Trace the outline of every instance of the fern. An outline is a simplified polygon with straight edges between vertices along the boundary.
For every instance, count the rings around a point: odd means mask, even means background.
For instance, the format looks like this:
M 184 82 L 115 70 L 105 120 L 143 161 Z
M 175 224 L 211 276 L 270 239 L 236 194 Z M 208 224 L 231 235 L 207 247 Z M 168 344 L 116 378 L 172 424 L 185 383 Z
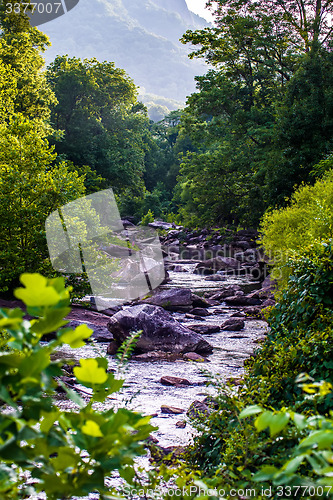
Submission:
M 142 330 L 138 330 L 140 331 L 132 332 L 126 339 L 119 348 L 116 355 L 116 359 L 118 366 L 118 372 L 123 371 L 124 367 L 126 366 L 132 355 L 139 339 L 142 334 Z

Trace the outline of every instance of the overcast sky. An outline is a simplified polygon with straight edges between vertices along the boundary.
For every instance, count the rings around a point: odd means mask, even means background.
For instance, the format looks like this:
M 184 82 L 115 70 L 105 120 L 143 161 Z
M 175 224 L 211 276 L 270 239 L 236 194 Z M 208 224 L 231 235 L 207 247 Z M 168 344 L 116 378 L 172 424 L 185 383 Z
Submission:
M 194 12 L 198 14 L 202 17 L 212 22 L 213 18 L 213 17 L 208 9 L 205 9 L 206 0 L 186 0 L 189 9 Z

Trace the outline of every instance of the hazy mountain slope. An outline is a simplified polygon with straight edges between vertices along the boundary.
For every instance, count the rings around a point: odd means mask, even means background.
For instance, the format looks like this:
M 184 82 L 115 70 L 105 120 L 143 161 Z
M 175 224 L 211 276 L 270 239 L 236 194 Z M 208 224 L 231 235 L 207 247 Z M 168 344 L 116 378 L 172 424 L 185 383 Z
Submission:
M 178 41 L 182 34 L 188 29 L 202 28 L 207 25 L 206 21 L 188 10 L 185 0 L 80 0 L 80 4 L 64 16 L 42 26 L 42 30 L 51 38 L 52 46 L 46 53 L 47 62 L 52 61 L 57 54 L 82 57 L 95 57 L 99 60 L 115 61 L 116 65 L 126 70 L 140 88 L 140 93 L 145 93 L 154 94 L 170 100 L 178 101 L 178 103 L 170 103 L 169 108 L 174 109 L 185 100 L 186 96 L 195 90 L 194 76 L 205 72 L 206 68 L 202 62 L 189 60 L 187 56 L 189 49 Z

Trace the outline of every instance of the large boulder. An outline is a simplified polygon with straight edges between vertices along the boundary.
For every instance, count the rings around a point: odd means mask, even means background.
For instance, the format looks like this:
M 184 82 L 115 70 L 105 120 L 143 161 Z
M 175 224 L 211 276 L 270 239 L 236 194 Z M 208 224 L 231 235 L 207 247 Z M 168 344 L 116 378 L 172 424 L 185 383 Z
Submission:
M 140 304 L 140 305 L 129 307 L 124 309 L 113 316 L 108 324 L 108 328 L 119 345 L 128 337 L 130 333 L 141 330 L 143 332 L 136 345 L 136 351 L 141 353 L 153 351 L 160 351 L 178 353 L 192 352 L 203 353 L 211 353 L 213 349 L 211 345 L 200 335 L 187 328 L 174 319 L 171 314 L 166 311 L 162 308 L 151 304 Z

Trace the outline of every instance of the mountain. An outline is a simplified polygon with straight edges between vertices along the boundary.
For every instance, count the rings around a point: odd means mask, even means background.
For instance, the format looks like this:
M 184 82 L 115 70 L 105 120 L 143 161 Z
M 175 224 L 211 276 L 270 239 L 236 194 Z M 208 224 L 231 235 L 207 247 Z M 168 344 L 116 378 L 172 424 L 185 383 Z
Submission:
M 140 88 L 140 99 L 150 107 L 150 113 L 154 120 L 161 118 L 169 111 L 183 106 L 187 96 L 195 91 L 194 76 L 203 74 L 207 69 L 202 61 L 188 59 L 190 48 L 181 44 L 178 40 L 187 29 L 200 29 L 208 25 L 208 22 L 189 10 L 185 0 L 80 0 L 79 4 L 65 15 L 41 26 L 42 30 L 50 37 L 52 47 L 47 50 L 45 57 L 48 64 L 57 56 L 66 54 L 82 58 L 96 58 L 101 61 L 114 61 L 117 66 L 124 69 Z

